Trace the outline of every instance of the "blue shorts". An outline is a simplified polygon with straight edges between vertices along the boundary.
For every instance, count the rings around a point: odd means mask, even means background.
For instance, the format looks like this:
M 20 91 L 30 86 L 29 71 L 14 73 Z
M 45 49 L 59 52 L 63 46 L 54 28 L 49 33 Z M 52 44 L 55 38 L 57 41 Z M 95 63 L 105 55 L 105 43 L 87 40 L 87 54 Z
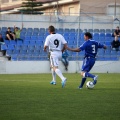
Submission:
M 95 63 L 95 58 L 85 58 L 83 62 L 82 69 L 82 71 L 89 72 L 91 70 Z

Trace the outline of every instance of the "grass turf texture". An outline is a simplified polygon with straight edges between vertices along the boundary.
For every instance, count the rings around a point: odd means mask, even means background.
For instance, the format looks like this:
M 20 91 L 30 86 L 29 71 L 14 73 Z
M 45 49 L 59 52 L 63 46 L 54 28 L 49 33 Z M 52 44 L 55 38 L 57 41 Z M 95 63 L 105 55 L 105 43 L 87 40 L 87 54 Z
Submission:
M 51 74 L 31 74 L 29 75 L 0 75 L 0 120 L 120 120 L 120 74 L 97 74 L 99 75 L 99 79 L 98 83 L 93 90 L 90 90 L 84 87 L 82 90 L 77 89 L 81 80 L 81 78 L 79 74 L 66 74 L 64 75 L 68 78 L 67 85 L 65 88 L 61 88 L 61 82 L 59 78 L 57 78 L 57 85 L 55 86 L 48 84 L 51 80 Z

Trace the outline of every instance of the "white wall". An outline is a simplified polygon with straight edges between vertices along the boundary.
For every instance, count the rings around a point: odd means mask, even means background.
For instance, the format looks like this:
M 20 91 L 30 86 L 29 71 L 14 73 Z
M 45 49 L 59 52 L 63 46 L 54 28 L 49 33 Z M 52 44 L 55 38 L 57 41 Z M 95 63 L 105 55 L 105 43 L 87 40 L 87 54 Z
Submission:
M 18 62 L 14 61 L 1 61 L 0 64 L 0 74 L 20 74 L 24 73 L 22 74 L 29 73 L 50 73 L 50 71 L 49 62 L 47 61 L 16 61 Z M 97 61 L 91 72 L 98 73 L 108 73 L 106 72 L 113 73 L 120 73 L 120 61 L 111 61 L 107 62 L 103 61 Z M 65 71 L 64 68 L 63 64 L 60 61 L 60 69 L 63 71 L 61 72 L 67 73 L 72 73 L 81 72 L 78 70 L 80 70 L 82 63 L 82 61 L 78 62 L 74 61 L 70 61 L 69 65 L 68 72 Z
M 48 28 L 49 25 L 53 25 L 57 28 L 71 28 L 78 29 L 79 16 L 59 16 L 59 21 L 57 16 L 51 16 L 35 15 L 29 15 L 9 14 L 10 15 L 4 14 L 5 15 L 0 15 L 0 27 L 10 27 L 14 26 L 15 23 L 17 25 L 15 26 L 21 27 L 22 22 L 23 20 L 24 26 L 24 27 L 29 28 L 27 27 L 36 28 Z M 80 28 L 83 29 L 110 29 L 114 28 L 114 24 L 115 24 L 115 27 L 119 25 L 119 23 L 114 23 L 114 21 L 112 16 L 91 16 L 93 15 L 87 16 L 81 15 L 80 20 Z M 120 19 L 119 17 L 118 19 Z

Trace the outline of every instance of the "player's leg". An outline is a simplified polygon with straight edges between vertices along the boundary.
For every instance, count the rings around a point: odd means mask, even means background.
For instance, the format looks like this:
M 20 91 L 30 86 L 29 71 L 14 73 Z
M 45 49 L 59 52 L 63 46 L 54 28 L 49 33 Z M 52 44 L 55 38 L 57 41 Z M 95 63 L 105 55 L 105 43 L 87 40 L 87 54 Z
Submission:
M 83 64 L 85 64 L 83 67 L 83 72 L 81 72 L 81 74 L 82 76 L 87 78 L 88 77 L 93 79 L 94 80 L 93 84 L 95 85 L 97 81 L 98 76 L 96 75 L 94 75 L 88 72 L 91 70 L 95 63 L 95 59 L 93 58 L 87 58 L 86 61 L 87 62 Z
M 49 83 L 55 85 L 56 85 L 56 71 L 55 73 L 53 66 L 54 68 L 54 64 L 52 60 L 51 55 L 50 58 L 51 66 L 52 78 L 53 78 L 51 82 Z
M 81 72 L 82 78 L 79 88 L 80 89 L 82 89 L 84 84 L 86 80 L 86 77 L 83 76 L 82 73 L 86 71 L 84 71 L 86 64 L 86 59 L 84 59 L 82 67 L 82 72 Z
M 80 86 L 79 87 L 81 90 L 88 76 L 89 77 L 93 79 L 96 79 L 96 76 L 88 72 L 91 70 L 95 63 L 95 61 L 93 58 L 92 60 L 88 58 L 85 58 L 83 62 L 81 76 L 82 74 L 82 80 Z
M 82 89 L 84 84 L 86 80 L 86 77 L 83 77 L 80 84 L 79 89 Z
M 59 63 L 59 57 L 51 57 L 53 64 L 53 68 L 57 75 L 61 78 L 62 82 L 62 87 L 64 87 L 66 83 L 66 79 L 67 80 L 63 75 L 59 68 L 58 69 Z

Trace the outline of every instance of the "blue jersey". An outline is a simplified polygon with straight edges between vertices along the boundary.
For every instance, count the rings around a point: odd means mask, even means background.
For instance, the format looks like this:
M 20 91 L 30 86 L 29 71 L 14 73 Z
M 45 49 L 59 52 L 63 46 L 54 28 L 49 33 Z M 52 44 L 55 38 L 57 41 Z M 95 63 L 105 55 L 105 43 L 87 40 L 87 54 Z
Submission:
M 95 58 L 98 51 L 98 48 L 103 48 L 104 46 L 104 45 L 99 43 L 99 42 L 92 40 L 88 40 L 82 44 L 79 49 L 82 51 L 85 50 L 85 57 L 91 57 Z

